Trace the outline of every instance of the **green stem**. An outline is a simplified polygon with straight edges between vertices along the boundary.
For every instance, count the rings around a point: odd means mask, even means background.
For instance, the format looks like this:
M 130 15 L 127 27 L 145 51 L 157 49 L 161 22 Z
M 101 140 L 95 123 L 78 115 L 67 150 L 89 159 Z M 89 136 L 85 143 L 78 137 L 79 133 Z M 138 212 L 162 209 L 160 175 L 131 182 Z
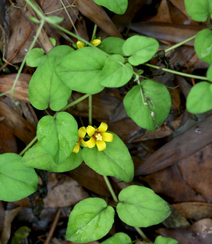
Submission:
M 88 106 L 89 110 L 89 125 L 92 125 L 92 95 L 89 95 L 89 99 L 88 97 L 89 101 L 89 108 Z
M 109 181 L 107 176 L 103 176 L 106 184 L 112 196 L 114 201 L 117 202 L 118 202 L 118 199 Z
M 147 64 L 143 64 L 145 65 L 152 68 L 158 69 L 171 73 L 182 76 L 191 78 L 204 80 L 208 81 L 209 80 L 205 77 L 199 76 L 188 74 L 181 72 L 176 71 L 165 68 L 161 68 L 161 67 L 149 64 L 145 63 Z
M 26 59 L 30 51 L 34 46 L 42 29 L 44 25 L 45 21 L 43 20 L 41 20 L 41 22 L 37 32 L 30 46 L 26 55 L 23 60 L 19 69 L 15 80 L 11 89 L 12 94 L 14 91 L 14 87 L 15 89 L 16 84 L 21 73 L 26 61 Z
M 109 181 L 107 176 L 103 176 L 106 184 L 112 196 L 112 197 L 115 202 L 119 202 L 117 197 L 111 185 L 110 181 Z M 148 243 L 153 243 L 151 242 L 150 242 L 148 238 L 147 237 L 140 228 L 136 227 L 134 227 L 135 229 L 138 233 L 143 239 L 143 240 L 147 242 Z
M 143 240 L 149 244 L 151 244 L 152 243 L 143 232 L 140 228 L 136 227 L 133 228 L 140 234 L 140 235 L 143 239 Z
M 166 53 L 182 45 L 183 45 L 188 42 L 196 38 L 196 35 L 195 35 L 191 37 L 179 43 L 178 43 L 175 45 L 165 50 L 164 49 L 165 53 Z
M 18 154 L 21 156 L 35 143 L 37 139 L 37 135 L 24 149 L 25 150 L 23 150 Z
M 95 23 L 92 35 L 91 42 L 93 40 L 96 34 L 97 29 L 97 25 Z
M 85 94 L 85 95 L 79 98 L 73 102 L 69 104 L 62 109 L 60 110 L 63 111 L 64 111 L 69 108 L 84 100 L 85 99 L 91 95 L 89 94 Z

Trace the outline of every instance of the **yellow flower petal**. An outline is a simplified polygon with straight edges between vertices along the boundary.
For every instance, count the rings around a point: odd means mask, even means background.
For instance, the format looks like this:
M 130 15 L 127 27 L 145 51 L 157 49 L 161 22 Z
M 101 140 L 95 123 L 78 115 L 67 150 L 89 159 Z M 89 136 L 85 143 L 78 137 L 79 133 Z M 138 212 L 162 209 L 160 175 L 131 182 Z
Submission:
M 112 142 L 113 140 L 113 134 L 105 132 L 101 133 L 103 140 L 107 142 Z
M 95 134 L 96 129 L 92 126 L 89 125 L 87 128 L 87 133 L 90 137 L 93 136 L 94 132 Z
M 79 40 L 76 44 L 78 48 L 78 49 L 84 47 L 85 45 L 86 44 L 80 41 Z
M 82 139 L 80 139 L 80 141 L 83 145 L 84 147 L 88 147 L 87 146 L 86 142 Z
M 95 137 L 92 136 L 88 141 L 84 142 L 85 145 L 89 148 L 93 148 L 95 146 L 96 142 Z
M 99 132 L 106 132 L 108 128 L 108 125 L 106 123 L 102 122 L 101 123 L 97 130 Z
M 80 149 L 80 145 L 79 141 L 78 141 L 75 146 L 73 150 L 74 153 L 78 153 Z
M 100 39 L 93 39 L 95 40 L 91 41 L 91 45 L 92 43 L 95 47 L 96 46 L 100 45 L 101 41 Z
M 106 143 L 103 141 L 96 141 L 96 146 L 97 144 L 98 151 L 103 151 L 106 147 Z
M 78 132 L 78 136 L 81 138 L 84 138 L 86 134 L 86 129 L 83 125 L 83 127 L 79 128 Z

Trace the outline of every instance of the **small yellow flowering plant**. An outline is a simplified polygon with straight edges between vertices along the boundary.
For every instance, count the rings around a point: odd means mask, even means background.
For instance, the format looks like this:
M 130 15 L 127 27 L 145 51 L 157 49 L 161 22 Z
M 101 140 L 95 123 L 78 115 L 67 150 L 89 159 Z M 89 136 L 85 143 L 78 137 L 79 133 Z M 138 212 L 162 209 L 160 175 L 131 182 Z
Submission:
M 84 147 L 92 148 L 96 145 L 98 149 L 98 151 L 102 151 L 106 149 L 106 142 L 112 142 L 113 140 L 113 134 L 111 133 L 106 132 L 108 128 L 108 126 L 106 123 L 102 122 L 98 128 L 96 128 L 92 126 L 89 125 L 87 128 L 83 127 L 81 127 L 78 131 L 78 140 L 73 150 L 73 152 L 78 153 L 80 149 L 80 141 Z

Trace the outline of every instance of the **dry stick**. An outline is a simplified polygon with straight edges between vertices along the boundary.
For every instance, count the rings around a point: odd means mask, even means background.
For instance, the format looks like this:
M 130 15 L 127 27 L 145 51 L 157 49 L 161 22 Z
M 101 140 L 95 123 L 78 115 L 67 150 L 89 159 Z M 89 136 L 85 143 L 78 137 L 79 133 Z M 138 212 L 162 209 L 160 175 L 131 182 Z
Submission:
M 61 209 L 59 208 L 54 219 L 53 223 L 49 232 L 46 240 L 44 244 L 49 244 L 51 240 L 54 233 L 56 227 L 59 220 L 60 215 L 61 213 Z

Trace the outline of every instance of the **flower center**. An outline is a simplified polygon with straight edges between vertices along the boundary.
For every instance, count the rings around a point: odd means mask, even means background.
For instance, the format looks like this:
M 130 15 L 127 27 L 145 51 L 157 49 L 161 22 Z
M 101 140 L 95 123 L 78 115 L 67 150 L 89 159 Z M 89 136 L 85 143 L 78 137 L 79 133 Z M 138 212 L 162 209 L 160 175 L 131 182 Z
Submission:
M 96 133 L 95 136 L 97 140 L 98 141 L 102 141 L 102 135 L 100 133 Z

